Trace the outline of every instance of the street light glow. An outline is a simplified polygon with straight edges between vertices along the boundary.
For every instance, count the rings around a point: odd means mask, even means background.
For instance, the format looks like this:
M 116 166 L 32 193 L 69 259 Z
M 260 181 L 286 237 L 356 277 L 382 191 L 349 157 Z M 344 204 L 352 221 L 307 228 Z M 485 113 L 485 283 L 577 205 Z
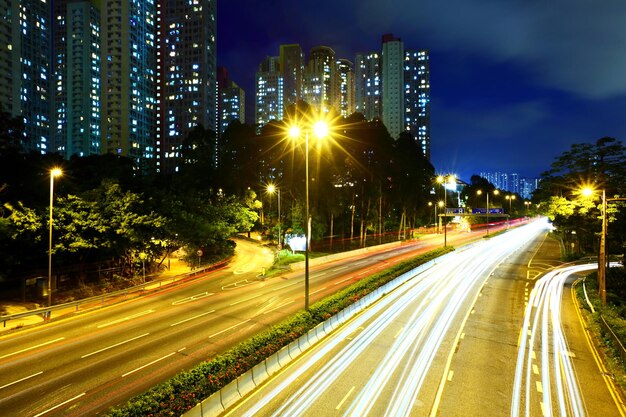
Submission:
M 300 127 L 296 125 L 289 127 L 289 135 L 291 138 L 295 138 L 300 137 L 301 131 Z
M 583 187 L 581 191 L 581 195 L 585 197 L 592 197 L 595 191 L 593 188 L 589 187 Z
M 324 138 L 328 135 L 329 129 L 329 127 L 327 123 L 323 121 L 317 121 L 313 126 L 313 131 L 316 137 L 320 139 Z

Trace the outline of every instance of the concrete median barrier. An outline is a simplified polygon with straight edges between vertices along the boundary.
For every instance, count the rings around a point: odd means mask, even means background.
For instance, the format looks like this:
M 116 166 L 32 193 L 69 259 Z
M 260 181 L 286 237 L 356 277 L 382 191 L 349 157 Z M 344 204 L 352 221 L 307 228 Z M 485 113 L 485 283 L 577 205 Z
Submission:
M 265 359 L 265 365 L 267 374 L 270 376 L 279 371 L 281 367 L 281 366 L 278 360 L 278 353 L 276 353 Z
M 294 359 L 301 354 L 301 351 L 299 345 L 299 339 L 292 342 L 288 345 L 289 351 L 289 355 L 290 355 L 292 359 Z
M 287 365 L 292 359 L 289 353 L 289 346 L 285 346 L 279 350 L 276 355 L 280 366 L 283 367 Z
M 220 415 L 225 410 L 221 402 L 221 393 L 218 391 L 213 394 L 206 399 L 201 403 L 201 412 L 202 417 L 216 417 Z M 187 417 L 187 415 L 184 416 Z
M 254 383 L 253 377 L 252 370 L 248 370 L 248 371 L 238 377 L 237 378 L 237 388 L 239 393 L 242 398 L 248 393 L 252 391 L 256 386 L 255 381 Z
M 238 388 L 238 381 L 234 380 L 225 386 L 219 391 L 221 395 L 220 398 L 222 406 L 226 409 L 229 407 L 241 398 Z
M 269 375 L 266 368 L 266 362 L 264 361 L 252 367 L 252 378 L 255 385 L 259 385 L 260 384 L 269 377 Z

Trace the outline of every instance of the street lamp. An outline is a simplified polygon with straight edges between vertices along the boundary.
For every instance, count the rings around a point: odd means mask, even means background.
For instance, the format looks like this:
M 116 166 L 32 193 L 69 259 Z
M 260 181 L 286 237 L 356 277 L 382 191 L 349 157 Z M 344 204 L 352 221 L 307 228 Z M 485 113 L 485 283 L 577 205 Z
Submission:
M 531 203 L 530 201 L 524 201 L 524 203 L 526 207 L 525 206 L 526 210 L 526 215 L 528 215 L 528 210 Z
M 280 189 L 278 188 L 273 184 L 269 184 L 267 187 L 267 192 L 270 194 L 274 194 L 276 191 L 278 203 L 278 250 L 281 250 L 281 208 Z
M 504 197 L 509 201 L 509 207 L 510 205 L 509 211 L 509 215 L 511 214 L 512 210 L 512 201 L 516 199 L 515 195 L 508 195 Z
M 444 203 L 443 201 L 440 201 L 433 204 L 433 202 L 428 202 L 428 206 L 430 207 L 434 206 L 434 219 L 436 226 L 437 230 L 437 234 L 439 231 L 437 219 L 437 207 L 443 207 Z
M 441 184 L 444 192 L 444 216 L 447 220 L 447 194 L 446 185 L 451 185 L 456 183 L 456 177 L 453 175 L 449 175 L 445 176 L 439 175 L 436 179 L 437 183 Z M 444 223 L 444 247 L 447 247 L 447 224 Z
M 53 220 L 53 198 L 54 182 L 54 178 L 62 175 L 62 170 L 59 168 L 54 168 L 50 170 L 50 192 L 49 215 L 49 230 L 48 273 L 48 306 L 52 306 L 52 242 Z
M 489 192 L 486 192 L 486 205 L 487 205 L 486 209 L 487 231 L 486 235 L 488 236 L 489 234 L 489 225 L 490 227 L 489 218 L 490 211 L 489 206 Z M 494 195 L 498 195 L 500 191 L 496 189 L 493 191 Z M 482 190 L 477 190 L 477 195 L 481 195 L 482 194 Z
M 323 121 L 317 121 L 308 129 L 304 129 L 305 137 L 305 217 L 306 221 L 305 234 L 305 310 L 309 311 L 309 252 L 311 228 L 311 219 L 309 215 L 309 130 L 312 130 L 313 134 L 319 139 L 325 138 L 329 132 L 329 127 L 327 123 Z M 301 137 L 301 128 L 297 124 L 289 128 L 289 136 L 294 139 Z
M 598 257 L 598 287 L 599 295 L 603 304 L 606 304 L 606 269 L 608 258 L 606 244 L 606 239 L 608 226 L 607 211 L 607 203 L 611 201 L 626 201 L 626 198 L 611 198 L 607 199 L 605 189 L 602 189 L 602 208 L 601 212 L 602 216 L 602 227 L 599 252 Z M 594 192 L 593 188 L 586 187 L 582 189 L 581 194 L 586 197 L 592 196 Z

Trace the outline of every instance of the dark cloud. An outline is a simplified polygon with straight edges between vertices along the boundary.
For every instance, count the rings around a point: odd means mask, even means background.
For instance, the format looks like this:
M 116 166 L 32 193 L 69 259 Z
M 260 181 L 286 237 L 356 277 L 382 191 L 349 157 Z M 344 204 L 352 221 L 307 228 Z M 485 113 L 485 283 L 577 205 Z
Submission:
M 218 0 L 218 62 L 228 67 L 233 79 L 247 90 L 247 103 L 252 107 L 254 100 L 254 72 L 265 56 L 277 54 L 280 43 L 299 43 L 307 53 L 312 46 L 330 45 L 339 56 L 353 60 L 356 52 L 380 50 L 381 36 L 386 32 L 401 37 L 408 49 L 426 48 L 431 51 L 432 135 L 432 160 L 437 170 L 458 173 L 468 178 L 473 173 L 492 170 L 508 171 L 514 170 L 523 175 L 535 176 L 546 170 L 554 159 L 574 143 L 591 142 L 603 136 L 611 136 L 623 140 L 626 130 L 623 110 L 626 106 L 626 0 L 616 0 L 386 0 L 289 1 L 285 0 Z

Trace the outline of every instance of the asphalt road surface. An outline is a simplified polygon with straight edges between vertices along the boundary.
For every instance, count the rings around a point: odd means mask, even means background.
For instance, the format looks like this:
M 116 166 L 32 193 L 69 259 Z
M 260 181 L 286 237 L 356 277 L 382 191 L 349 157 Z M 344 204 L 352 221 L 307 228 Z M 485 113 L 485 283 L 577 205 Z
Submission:
M 546 238 L 546 230 L 532 225 L 515 230 L 447 256 L 445 260 L 406 283 L 352 320 L 269 380 L 225 414 L 229 416 L 418 416 L 550 416 L 555 415 L 624 416 L 624 405 L 616 402 L 613 390 L 596 364 L 570 292 L 561 292 L 564 328 L 574 368 L 573 381 L 581 388 L 582 414 L 577 414 L 574 407 L 562 408 L 550 406 L 540 384 L 542 372 L 550 373 L 552 380 L 559 378 L 540 366 L 530 366 L 530 383 L 523 386 L 521 398 L 529 398 L 528 406 L 519 407 L 516 368 L 527 368 L 526 361 L 519 365 L 518 356 L 528 335 L 525 327 L 527 311 L 532 311 L 538 295 L 533 290 L 538 279 L 558 265 L 559 249 L 555 242 Z M 536 362 L 544 346 L 530 349 L 529 357 Z M 548 396 L 557 405 L 559 394 L 555 388 Z M 551 340 L 554 332 L 550 329 L 547 339 Z M 531 387 L 534 392 L 527 394 L 526 387 Z
M 302 271 L 264 280 L 258 277 L 263 268 L 271 265 L 273 255 L 254 244 L 238 239 L 236 256 L 229 266 L 194 280 L 109 306 L 81 312 L 72 317 L 0 336 L 0 416 L 75 416 L 98 415 L 111 406 L 117 405 L 184 370 L 229 348 L 259 331 L 271 326 L 304 307 L 304 287 Z M 443 236 L 433 235 L 389 250 L 377 251 L 311 268 L 311 303 L 392 264 L 442 244 Z M 477 233 L 448 234 L 448 244 L 457 245 L 480 237 Z

